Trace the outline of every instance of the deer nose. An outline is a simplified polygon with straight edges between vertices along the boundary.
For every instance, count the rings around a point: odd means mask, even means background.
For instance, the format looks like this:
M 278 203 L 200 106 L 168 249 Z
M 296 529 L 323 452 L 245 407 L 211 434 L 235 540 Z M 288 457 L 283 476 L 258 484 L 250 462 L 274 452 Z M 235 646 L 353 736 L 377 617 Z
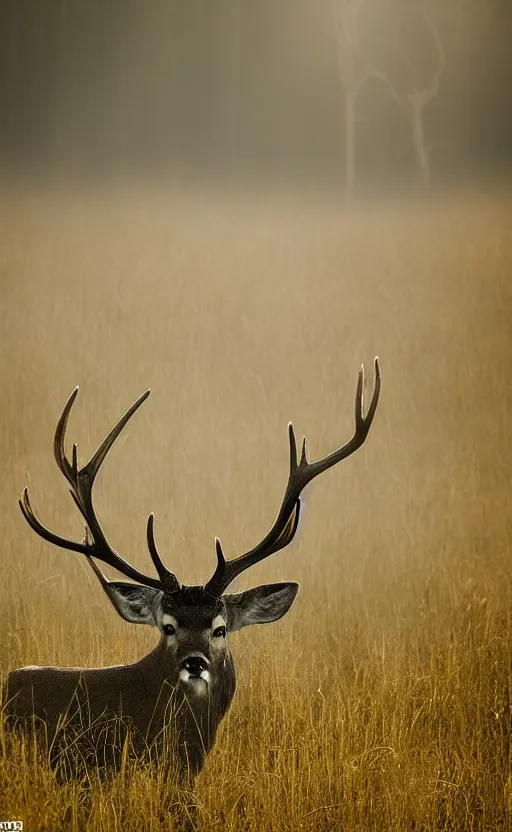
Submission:
M 181 667 L 181 669 L 187 670 L 191 677 L 200 677 L 201 673 L 209 669 L 209 662 L 203 655 L 192 655 L 183 660 Z

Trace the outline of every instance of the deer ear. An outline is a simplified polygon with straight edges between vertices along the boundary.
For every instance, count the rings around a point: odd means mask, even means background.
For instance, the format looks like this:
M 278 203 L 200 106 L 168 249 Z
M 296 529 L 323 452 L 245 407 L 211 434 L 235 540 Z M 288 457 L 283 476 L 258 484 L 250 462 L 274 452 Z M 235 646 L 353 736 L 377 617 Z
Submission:
M 295 598 L 299 587 L 298 583 L 292 582 L 285 582 L 267 585 L 263 585 L 237 594 L 223 596 L 226 605 L 227 615 L 227 628 L 229 632 L 237 631 L 246 626 L 254 624 L 270 623 L 279 619 L 286 614 Z
M 131 623 L 155 625 L 156 623 L 153 612 L 156 597 L 162 594 L 161 590 L 134 583 L 108 580 L 91 557 L 87 555 L 87 561 L 91 567 L 108 597 L 119 615 L 125 620 Z
M 104 587 L 105 591 L 119 615 L 125 620 L 131 623 L 156 625 L 153 611 L 156 597 L 161 594 L 161 590 L 132 583 L 124 582 L 108 581 Z

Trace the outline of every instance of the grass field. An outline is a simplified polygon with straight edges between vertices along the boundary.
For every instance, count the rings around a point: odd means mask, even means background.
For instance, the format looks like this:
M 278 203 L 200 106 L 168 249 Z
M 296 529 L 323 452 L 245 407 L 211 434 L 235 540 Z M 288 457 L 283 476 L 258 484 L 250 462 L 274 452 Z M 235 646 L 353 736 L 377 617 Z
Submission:
M 507 195 L 474 193 L 434 199 L 421 205 L 393 201 L 343 208 L 328 200 L 225 196 L 89 190 L 73 193 L 19 192 L 2 195 L 0 207 L 0 300 L 2 308 L 0 446 L 3 476 L 0 481 L 2 600 L 0 623 L 1 672 L 26 664 L 97 665 L 134 661 L 156 644 L 156 633 L 118 619 L 80 556 L 50 547 L 29 530 L 15 503 L 26 483 L 42 520 L 64 535 L 82 536 L 81 524 L 51 455 L 54 423 L 74 385 L 82 386 L 68 432 L 85 460 L 123 410 L 148 386 L 154 391 L 110 454 L 97 485 L 97 507 L 112 543 L 141 569 L 150 569 L 145 542 L 145 517 L 154 510 L 160 551 L 186 583 L 205 582 L 214 568 L 213 535 L 221 537 L 228 558 L 248 549 L 266 533 L 279 507 L 287 474 L 287 421 L 308 435 L 312 458 L 328 452 L 350 436 L 358 365 L 380 355 L 384 391 L 366 446 L 310 487 L 297 543 L 245 574 L 237 589 L 274 580 L 299 580 L 302 589 L 289 615 L 280 622 L 231 636 L 239 680 L 237 694 L 194 792 L 178 799 L 198 805 L 197 829 L 257 832 L 499 830 L 511 828 L 510 707 L 512 566 L 511 475 L 512 237 L 508 234 L 511 204 Z M 21 745 L 8 754 L 3 740 L 0 764 L 0 820 L 23 819 L 26 832 L 78 829 L 82 786 L 58 786 L 45 766 L 35 767 Z M 109 832 L 161 829 L 158 784 L 141 770 L 93 788 L 88 829 Z

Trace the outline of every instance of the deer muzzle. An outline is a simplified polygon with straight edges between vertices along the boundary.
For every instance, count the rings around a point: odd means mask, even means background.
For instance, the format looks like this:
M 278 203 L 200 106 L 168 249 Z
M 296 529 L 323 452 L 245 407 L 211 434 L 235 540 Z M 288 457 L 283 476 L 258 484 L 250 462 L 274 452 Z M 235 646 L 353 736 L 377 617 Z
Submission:
M 210 663 L 204 655 L 198 654 L 187 656 L 182 662 L 180 668 L 179 677 L 182 683 L 186 685 L 191 685 L 195 689 L 198 685 L 202 688 L 204 684 L 208 685 L 211 680 Z

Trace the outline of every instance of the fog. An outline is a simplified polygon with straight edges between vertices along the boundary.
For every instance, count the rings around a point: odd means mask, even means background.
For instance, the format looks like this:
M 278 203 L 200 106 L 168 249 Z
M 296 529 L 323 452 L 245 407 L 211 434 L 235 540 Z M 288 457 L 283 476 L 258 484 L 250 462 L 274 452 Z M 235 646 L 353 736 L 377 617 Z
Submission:
M 429 0 L 425 6 L 414 0 L 266 0 L 186 0 L 112 0 L 107 4 L 94 0 L 2 0 L 0 7 L 0 105 L 3 116 L 0 137 L 0 170 L 4 178 L 121 180 L 147 178 L 169 181 L 191 180 L 313 182 L 349 191 L 448 183 L 509 169 L 512 129 L 510 106 L 512 57 L 509 50 L 512 14 L 508 0 Z

